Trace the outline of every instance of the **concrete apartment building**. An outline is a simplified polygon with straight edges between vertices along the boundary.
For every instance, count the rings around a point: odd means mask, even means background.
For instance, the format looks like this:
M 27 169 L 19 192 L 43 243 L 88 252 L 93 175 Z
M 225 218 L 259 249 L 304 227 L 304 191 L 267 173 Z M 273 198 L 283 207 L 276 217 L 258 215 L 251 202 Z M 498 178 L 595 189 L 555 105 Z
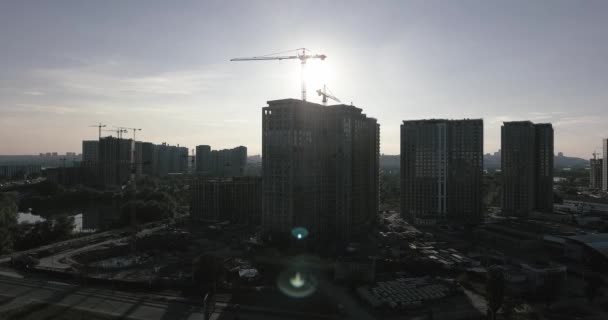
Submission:
M 262 208 L 262 182 L 261 177 L 238 177 L 222 178 L 202 177 L 195 180 L 191 186 L 191 217 L 195 219 L 206 221 L 222 221 L 229 220 L 234 223 L 243 223 L 251 225 L 259 225 L 260 223 Z
M 197 174 L 205 176 L 222 177 L 226 177 L 243 176 L 247 160 L 247 147 L 241 146 L 232 149 L 212 150 L 210 146 L 206 145 L 200 145 L 196 147 L 196 170 Z
M 165 143 L 158 145 L 148 142 L 134 142 L 130 139 L 119 139 L 112 137 L 101 138 L 99 141 L 83 141 L 83 161 L 81 165 L 92 168 L 97 168 L 99 179 L 98 184 L 103 185 L 116 185 L 124 182 L 129 179 L 131 172 L 131 168 L 135 168 L 135 174 L 140 175 L 165 176 L 172 174 L 179 174 L 187 172 L 188 166 L 188 147 L 170 146 Z
M 590 183 L 589 188 L 594 189 L 602 189 L 603 165 L 603 159 L 599 158 L 592 158 L 594 159 L 590 159 Z
M 529 121 L 517 121 L 515 122 L 505 122 L 501 129 L 501 149 L 502 153 L 501 166 L 503 181 L 502 211 L 504 215 L 526 217 L 532 211 L 551 212 L 553 208 L 553 164 L 554 152 L 553 129 L 551 124 L 534 124 Z
M 99 182 L 104 185 L 119 185 L 124 183 L 129 180 L 131 171 L 131 162 L 134 143 L 132 139 L 120 139 L 112 137 L 106 137 L 99 140 L 98 158 Z
M 288 234 L 293 228 L 303 227 L 308 230 L 310 238 L 317 240 L 346 240 L 366 230 L 372 221 L 376 219 L 378 211 L 379 173 L 379 125 L 375 119 L 367 117 L 360 109 L 353 106 L 341 105 L 326 106 L 294 99 L 272 100 L 262 109 L 263 126 L 262 147 L 263 207 L 262 224 L 265 230 Z
M 153 164 L 154 175 L 162 177 L 171 174 L 179 174 L 186 173 L 188 168 L 188 147 L 173 146 L 163 143 L 155 146 L 155 150 Z
M 23 178 L 28 176 L 32 174 L 38 174 L 42 172 L 41 165 L 28 165 L 10 164 L 8 165 L 0 165 L 0 179 L 10 179 Z
M 211 157 L 211 147 L 208 145 L 200 145 L 196 147 L 195 170 L 197 174 L 205 176 L 212 176 Z
M 536 168 L 535 172 L 536 184 L 535 205 L 535 209 L 542 212 L 552 212 L 554 200 L 553 197 L 553 187 L 554 149 L 554 131 L 552 125 L 549 123 L 543 123 L 541 124 L 535 124 L 535 162 Z
M 602 144 L 603 149 L 603 153 L 602 170 L 602 187 L 601 187 L 603 191 L 608 191 L 608 160 L 605 159 L 608 159 L 608 139 L 603 139 Z
M 446 222 L 468 225 L 481 222 L 482 216 L 483 150 L 483 123 L 482 119 L 460 120 L 431 119 L 404 121 L 401 127 L 401 213 L 403 218 L 414 224 L 431 224 Z
M 98 160 L 98 155 L 99 141 L 95 140 L 84 140 L 86 141 L 82 141 L 82 161 L 89 162 L 93 162 Z
M 136 151 L 137 157 L 140 163 L 139 168 L 141 168 L 141 174 L 146 175 L 155 175 L 154 167 L 156 154 L 156 145 L 152 143 L 148 142 L 142 142 L 138 143 L 140 147 Z

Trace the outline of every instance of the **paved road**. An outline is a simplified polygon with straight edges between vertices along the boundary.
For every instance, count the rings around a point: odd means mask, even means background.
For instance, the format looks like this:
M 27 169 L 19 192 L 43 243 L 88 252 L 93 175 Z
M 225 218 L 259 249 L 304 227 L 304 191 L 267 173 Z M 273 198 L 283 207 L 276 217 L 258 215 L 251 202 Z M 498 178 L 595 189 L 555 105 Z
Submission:
M 79 253 L 91 250 L 97 247 L 100 247 L 106 245 L 117 245 L 121 243 L 128 243 L 131 237 L 121 237 L 123 238 L 112 239 L 90 244 L 76 249 L 71 249 L 40 259 L 38 267 L 60 271 L 66 271 L 70 269 L 73 263 L 70 259 L 72 257 Z M 166 227 L 161 226 L 141 230 L 137 234 L 137 236 L 143 236 L 148 234 L 152 234 Z
M 39 251 L 50 250 L 61 250 L 82 245 L 89 242 L 98 241 L 108 238 L 114 237 L 121 232 L 128 230 L 126 229 L 116 229 L 118 230 L 113 230 L 82 237 L 67 240 L 51 244 L 28 250 L 17 252 L 2 256 L 0 256 L 0 263 L 10 262 L 12 256 L 23 254 L 33 254 Z
M 155 320 L 176 319 L 185 320 L 204 319 L 202 304 L 197 301 L 167 293 L 126 292 L 99 287 L 87 287 L 66 283 L 28 278 L 19 278 L 19 275 L 10 277 L 0 274 L 0 316 L 9 310 L 26 306 L 35 303 L 46 303 L 72 310 L 77 313 L 84 310 L 123 319 L 138 319 Z M 209 320 L 266 320 L 291 319 L 306 320 L 317 319 L 321 320 L 336 319 L 336 316 L 326 316 L 313 313 L 294 312 L 289 310 L 281 310 L 280 306 L 272 309 L 261 307 L 233 304 L 228 301 L 216 302 Z M 26 319 L 37 319 L 41 317 L 49 317 L 49 313 L 63 312 L 56 309 L 47 312 L 43 309 L 25 308 L 27 314 L 23 315 Z
M 108 243 L 114 241 L 123 241 L 129 238 L 120 236 L 122 232 L 130 232 L 131 228 L 126 226 L 126 228 L 116 229 L 81 237 L 58 242 L 32 249 L 12 253 L 6 255 L 0 256 L 0 264 L 9 262 L 13 256 L 25 254 L 34 254 L 40 251 L 44 251 L 51 250 L 57 252 L 59 256 L 63 252 L 67 252 L 74 248 L 81 248 L 85 246 L 89 247 L 99 245 L 103 243 Z M 154 227 L 150 228 L 146 227 L 154 223 L 158 223 L 158 221 L 141 226 L 144 230 L 139 231 L 138 235 L 143 235 L 155 232 L 161 229 L 165 228 L 165 226 Z M 55 265 L 63 257 L 60 257 L 51 259 L 51 264 Z
M 71 284 L 34 279 L 19 279 L 0 276 L 0 303 L 0 314 L 11 309 L 37 302 L 44 302 L 63 307 L 67 307 L 74 310 L 86 310 L 127 319 L 203 319 L 202 309 L 196 302 L 174 296 L 148 293 L 126 292 L 94 287 L 83 287 Z M 35 313 L 41 310 L 32 310 L 30 317 L 36 317 Z

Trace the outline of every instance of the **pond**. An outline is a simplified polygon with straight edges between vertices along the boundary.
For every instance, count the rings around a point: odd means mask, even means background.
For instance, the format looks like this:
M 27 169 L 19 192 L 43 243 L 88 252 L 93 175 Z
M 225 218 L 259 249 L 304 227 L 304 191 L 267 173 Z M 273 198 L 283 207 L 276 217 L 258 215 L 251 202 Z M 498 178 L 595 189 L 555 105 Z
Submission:
M 43 221 L 54 218 L 61 215 L 66 215 L 74 217 L 75 223 L 74 232 L 91 232 L 108 229 L 115 225 L 120 220 L 120 206 L 115 203 L 92 203 L 90 204 L 74 208 L 54 209 L 48 209 L 44 206 L 33 208 L 22 209 L 18 216 L 18 222 L 34 223 Z

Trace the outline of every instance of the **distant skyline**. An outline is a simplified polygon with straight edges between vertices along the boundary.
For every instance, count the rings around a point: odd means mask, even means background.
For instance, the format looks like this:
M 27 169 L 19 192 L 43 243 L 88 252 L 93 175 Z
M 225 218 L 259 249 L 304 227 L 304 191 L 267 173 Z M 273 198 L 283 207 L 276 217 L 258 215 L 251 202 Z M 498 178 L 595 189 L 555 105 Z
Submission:
M 37 154 L 41 152 L 81 152 L 81 140 L 97 139 L 97 128 L 87 127 L 102 122 L 111 125 L 142 128 L 137 140 L 193 147 L 204 143 L 218 149 L 247 146 L 249 155 L 261 153 L 261 113 L 268 100 L 300 97 L 300 67 L 298 61 L 230 62 L 230 58 L 253 56 L 303 47 L 328 55 L 326 62 L 310 64 L 309 101 L 321 103 L 315 92 L 324 82 L 346 105 L 352 103 L 381 124 L 381 153 L 399 154 L 399 130 L 402 120 L 437 118 L 484 118 L 484 154 L 500 149 L 500 127 L 503 121 L 527 120 L 552 123 L 555 130 L 555 152 L 591 159 L 593 150 L 601 151 L 601 139 L 608 137 L 608 33 L 608 1 L 517 1 L 162 1 L 26 1 L 0 1 L 0 154 Z

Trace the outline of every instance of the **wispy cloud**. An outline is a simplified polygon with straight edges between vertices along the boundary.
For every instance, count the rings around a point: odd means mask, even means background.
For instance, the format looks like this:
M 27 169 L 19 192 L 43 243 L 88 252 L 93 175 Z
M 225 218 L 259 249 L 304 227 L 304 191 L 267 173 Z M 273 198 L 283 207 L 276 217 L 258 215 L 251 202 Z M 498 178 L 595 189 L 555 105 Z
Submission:
M 22 93 L 23 95 L 36 96 L 40 96 L 45 94 L 44 92 L 38 91 L 23 91 Z
M 13 112 L 20 113 L 40 113 L 63 114 L 76 113 L 81 111 L 77 109 L 79 108 L 57 105 L 50 105 L 30 104 L 26 104 L 20 103 L 15 105 L 12 107 L 7 107 L 6 109 Z
M 557 127 L 573 126 L 574 125 L 578 126 L 583 125 L 598 124 L 604 122 L 601 117 L 593 116 L 567 116 L 560 118 L 552 124 Z
M 223 121 L 226 123 L 233 123 L 238 124 L 247 123 L 250 121 L 246 119 L 227 119 Z
M 561 127 L 573 125 L 596 124 L 602 122 L 600 117 L 588 115 L 582 115 L 565 112 L 532 112 L 523 117 L 517 117 L 506 115 L 502 115 L 489 118 L 487 122 L 492 125 L 501 124 L 505 122 L 523 120 L 529 120 L 535 122 L 548 122 L 552 123 L 554 127 Z
M 34 75 L 57 85 L 70 92 L 78 94 L 91 94 L 105 96 L 117 96 L 121 97 L 142 95 L 151 96 L 166 95 L 173 96 L 178 95 L 183 96 L 194 95 L 208 90 L 220 80 L 230 77 L 230 74 L 212 67 L 201 69 L 164 72 L 144 72 L 136 75 L 124 71 L 129 69 L 122 64 L 114 62 L 74 68 L 44 69 L 36 70 Z
M 513 121 L 514 119 L 514 118 L 509 116 L 503 115 L 499 116 L 497 116 L 490 118 L 488 122 L 491 124 L 501 124 L 504 122 Z

